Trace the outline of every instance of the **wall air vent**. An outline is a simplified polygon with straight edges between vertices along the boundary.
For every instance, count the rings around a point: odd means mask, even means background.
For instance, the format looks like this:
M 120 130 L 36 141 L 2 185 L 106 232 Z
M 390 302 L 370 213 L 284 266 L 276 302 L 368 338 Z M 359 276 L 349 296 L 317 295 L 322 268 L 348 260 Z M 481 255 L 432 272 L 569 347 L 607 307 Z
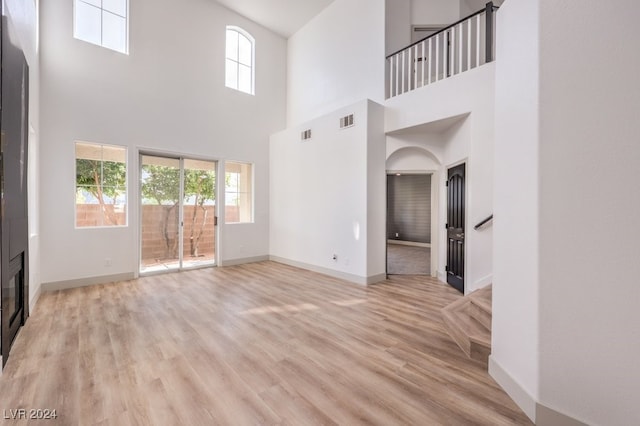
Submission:
M 308 130 L 304 130 L 301 134 L 301 141 L 305 141 L 311 139 L 311 129 L 306 129 Z
M 342 129 L 354 126 L 354 116 L 355 115 L 351 114 L 340 118 L 340 128 Z

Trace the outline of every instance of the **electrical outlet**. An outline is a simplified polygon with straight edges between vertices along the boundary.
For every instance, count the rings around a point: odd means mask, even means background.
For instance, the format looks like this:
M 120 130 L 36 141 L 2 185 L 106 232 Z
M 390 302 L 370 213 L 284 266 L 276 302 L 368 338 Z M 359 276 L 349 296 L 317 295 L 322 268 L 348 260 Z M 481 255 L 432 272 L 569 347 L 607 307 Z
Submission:
M 105 258 L 104 262 L 104 266 L 106 267 L 110 267 L 112 266 L 112 262 L 111 258 Z
M 396 238 L 399 238 L 399 233 L 396 232 L 395 235 Z

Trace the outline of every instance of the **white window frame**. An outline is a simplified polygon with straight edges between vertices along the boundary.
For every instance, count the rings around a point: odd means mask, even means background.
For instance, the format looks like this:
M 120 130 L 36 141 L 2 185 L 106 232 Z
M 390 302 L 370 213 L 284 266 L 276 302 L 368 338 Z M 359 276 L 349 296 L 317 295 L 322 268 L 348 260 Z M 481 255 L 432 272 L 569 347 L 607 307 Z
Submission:
M 74 205 L 74 228 L 78 230 L 105 228 L 125 228 L 129 226 L 129 212 L 130 208 L 129 203 L 129 175 L 130 171 L 129 164 L 129 150 L 127 146 L 100 143 L 81 140 L 76 140 L 74 143 Z M 124 207 L 124 224 L 119 224 L 113 225 L 102 223 L 98 225 L 88 226 L 79 226 L 77 218 L 77 208 L 78 204 L 77 199 L 77 192 L 78 188 L 77 181 L 77 163 L 78 157 L 76 149 L 78 144 L 87 145 L 92 145 L 96 147 L 100 147 L 102 151 L 105 148 L 115 148 L 124 150 L 125 160 L 125 189 L 124 196 L 125 200 Z
M 250 33 L 239 27 L 231 25 L 226 26 L 225 39 L 225 86 L 238 91 L 252 95 L 255 95 L 255 38 Z M 226 45 L 229 33 L 230 32 L 235 32 L 239 35 L 237 36 L 246 38 L 251 43 L 251 64 L 250 66 L 241 62 L 239 58 L 239 51 L 237 56 L 239 60 L 236 60 L 227 56 Z M 240 89 L 239 79 L 240 66 L 249 66 L 251 71 L 251 78 L 250 91 L 248 92 Z M 232 61 L 236 63 L 236 86 L 229 85 L 226 80 L 226 75 L 227 71 L 226 66 L 227 61 Z M 238 42 L 236 48 L 239 50 L 240 43 Z
M 235 194 L 237 199 L 241 199 L 245 195 L 246 199 L 250 205 L 243 207 L 247 210 L 245 212 L 251 217 L 243 219 L 242 209 L 243 205 L 239 203 L 238 205 L 239 209 L 238 213 L 239 215 L 238 221 L 229 221 L 225 213 L 225 224 L 233 225 L 238 224 L 246 224 L 255 223 L 255 164 L 250 162 L 231 160 L 227 160 L 224 164 L 224 179 L 223 183 L 224 191 L 224 202 L 223 206 L 226 214 L 227 200 L 227 194 Z M 240 166 L 248 166 L 248 170 L 251 175 L 247 178 L 248 191 L 241 191 L 239 186 L 237 191 L 227 191 L 226 180 L 228 173 L 235 173 L 229 171 L 228 164 L 232 164 Z
M 130 5 L 129 0 L 125 0 L 126 4 L 126 16 L 119 15 L 107 10 L 102 7 L 103 0 L 98 0 L 102 6 L 99 7 L 86 0 L 73 0 L 73 37 L 78 40 L 99 46 L 113 51 L 127 55 L 129 54 L 129 9 Z M 101 17 L 100 21 L 101 25 L 100 33 L 101 37 L 100 43 L 95 43 L 92 41 L 86 40 L 78 37 L 76 33 L 77 5 L 79 1 L 89 6 L 100 10 Z M 118 50 L 104 45 L 103 26 L 105 12 L 125 19 L 125 42 L 124 51 Z

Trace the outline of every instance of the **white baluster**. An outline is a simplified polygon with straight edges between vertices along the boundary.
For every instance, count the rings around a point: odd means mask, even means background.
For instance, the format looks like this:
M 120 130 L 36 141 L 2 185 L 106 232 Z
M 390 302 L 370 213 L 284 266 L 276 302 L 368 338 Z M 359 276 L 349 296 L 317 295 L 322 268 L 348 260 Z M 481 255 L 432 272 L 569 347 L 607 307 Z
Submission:
M 435 40 L 436 46 L 436 54 L 435 73 L 435 81 L 439 81 L 439 56 L 440 38 L 440 34 L 436 35 L 436 42 Z
M 393 92 L 393 77 L 394 79 L 393 70 L 393 57 L 390 57 L 388 61 L 389 61 L 389 93 L 388 98 L 394 97 Z
M 418 61 L 418 45 L 417 43 L 414 47 L 415 50 L 413 56 L 413 88 L 416 89 L 418 88 L 418 65 L 420 65 Z
M 470 70 L 471 68 L 471 55 L 472 35 L 471 37 L 472 31 L 472 19 L 468 19 L 467 22 L 467 65 L 466 70 Z
M 481 14 L 477 14 L 476 25 L 476 66 L 477 68 L 480 64 L 480 42 L 481 36 L 480 38 L 481 32 L 480 28 L 481 22 Z
M 428 84 L 431 84 L 432 80 L 432 63 L 434 62 L 432 59 L 432 42 L 433 38 L 429 38 L 428 55 Z
M 399 73 L 399 59 L 400 55 L 396 53 L 395 58 L 395 68 L 396 72 L 395 85 L 395 95 L 397 96 L 399 93 L 399 78 L 400 80 Z
M 402 83 L 401 88 L 402 86 L 402 92 L 400 93 L 405 93 L 406 81 L 406 49 L 402 51 Z
M 453 28 L 449 31 L 450 35 L 450 45 L 449 47 L 450 51 L 450 55 L 449 55 L 451 63 L 450 64 L 450 75 L 454 75 L 455 74 L 456 62 L 455 64 L 456 57 L 455 53 L 456 47 L 456 35 L 455 28 Z
M 414 55 L 414 51 L 413 47 L 411 47 L 407 49 L 408 58 L 407 67 L 407 91 L 412 91 L 413 89 L 412 84 L 413 86 L 413 64 L 415 60 Z
M 459 23 L 459 43 L 458 41 L 459 48 L 459 53 L 458 70 L 460 73 L 463 72 L 463 39 L 464 41 L 463 32 L 463 23 Z
M 425 86 L 425 64 L 427 60 L 427 59 L 425 55 L 425 47 L 426 43 L 424 40 L 421 44 L 422 54 L 422 59 L 421 78 L 421 86 Z

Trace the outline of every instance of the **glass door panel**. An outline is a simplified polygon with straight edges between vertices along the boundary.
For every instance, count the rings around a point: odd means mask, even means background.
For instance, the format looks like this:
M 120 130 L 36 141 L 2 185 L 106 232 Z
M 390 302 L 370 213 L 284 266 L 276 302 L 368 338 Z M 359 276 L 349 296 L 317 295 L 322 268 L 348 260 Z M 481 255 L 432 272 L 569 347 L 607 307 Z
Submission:
M 183 230 L 183 244 L 184 248 L 183 263 L 184 268 L 215 264 L 215 207 L 216 163 L 211 161 L 184 159 L 183 163 L 184 169 L 183 214 L 184 225 Z
M 182 196 L 180 159 L 146 155 L 141 155 L 140 167 L 141 179 L 140 187 L 141 209 L 141 253 L 140 272 L 148 272 L 174 270 L 181 268 L 181 253 L 182 249 L 181 238 L 182 230 L 179 225 L 181 221 L 181 202 Z

